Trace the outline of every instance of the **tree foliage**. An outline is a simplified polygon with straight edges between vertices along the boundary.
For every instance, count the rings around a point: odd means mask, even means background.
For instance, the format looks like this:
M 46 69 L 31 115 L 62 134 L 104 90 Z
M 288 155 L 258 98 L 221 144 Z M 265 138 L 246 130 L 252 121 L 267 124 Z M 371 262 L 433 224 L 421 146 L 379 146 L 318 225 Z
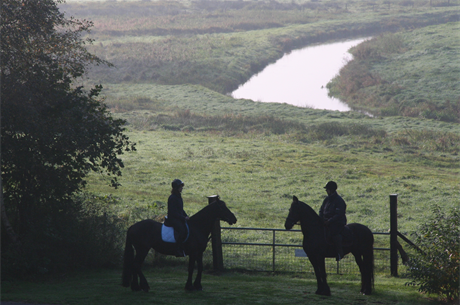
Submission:
M 102 87 L 98 85 L 88 90 L 74 85 L 75 81 L 82 76 L 90 65 L 108 64 L 87 51 L 85 46 L 93 41 L 81 38 L 92 26 L 91 22 L 67 18 L 58 9 L 58 2 L 50 0 L 4 0 L 1 4 L 2 10 L 1 27 L 1 153 L 3 204 L 15 231 L 21 236 L 36 232 L 60 231 L 56 228 L 59 219 L 72 204 L 72 195 L 84 187 L 87 174 L 93 170 L 110 175 L 112 186 L 119 186 L 116 177 L 121 175 L 122 161 L 118 156 L 126 151 L 134 150 L 135 146 L 124 133 L 124 121 L 112 118 L 102 99 L 98 97 Z
M 411 285 L 419 285 L 419 290 L 424 292 L 436 294 L 449 300 L 454 300 L 459 298 L 460 249 L 460 211 L 456 208 L 446 212 L 442 211 L 439 206 L 434 206 L 432 217 L 423 225 L 422 225 L 417 237 L 417 243 L 424 252 L 411 259 L 409 263 L 410 269 L 410 274 L 415 280 L 409 283 Z

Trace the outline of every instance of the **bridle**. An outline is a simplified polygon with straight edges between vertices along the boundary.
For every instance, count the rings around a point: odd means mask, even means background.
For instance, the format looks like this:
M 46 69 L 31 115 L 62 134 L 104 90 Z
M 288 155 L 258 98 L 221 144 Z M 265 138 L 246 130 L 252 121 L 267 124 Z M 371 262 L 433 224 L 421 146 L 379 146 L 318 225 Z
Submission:
M 295 220 L 294 218 L 290 216 L 292 211 L 292 205 L 291 208 L 289 210 L 289 214 L 286 219 L 285 223 L 289 225 L 291 228 L 296 224 L 298 223 L 300 219 L 299 220 Z
M 288 216 L 286 219 L 286 222 L 291 228 L 298 222 L 296 221 L 292 218 Z
M 226 208 L 226 203 L 224 201 L 220 200 L 217 200 L 219 201 L 215 202 L 218 206 L 219 211 L 222 212 L 219 214 L 226 216 L 228 208 L 227 209 L 226 211 L 223 207 L 225 206 Z M 230 223 L 230 220 L 226 218 L 225 219 L 223 218 L 219 218 L 222 220 L 228 223 Z

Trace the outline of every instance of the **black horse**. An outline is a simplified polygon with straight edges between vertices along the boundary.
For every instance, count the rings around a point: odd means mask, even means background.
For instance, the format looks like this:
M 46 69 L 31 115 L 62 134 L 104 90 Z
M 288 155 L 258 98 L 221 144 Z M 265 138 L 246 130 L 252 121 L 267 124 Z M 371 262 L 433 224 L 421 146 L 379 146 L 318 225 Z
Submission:
M 331 292 L 326 280 L 325 257 L 336 257 L 336 250 L 332 243 L 327 241 L 325 227 L 318 214 L 309 206 L 303 202 L 299 201 L 297 197 L 293 195 L 293 201 L 285 222 L 285 228 L 288 230 L 292 229 L 293 225 L 300 221 L 301 229 L 304 236 L 303 241 L 303 248 L 313 266 L 317 281 L 317 289 L 316 294 L 330 296 Z M 361 275 L 361 293 L 366 295 L 371 294 L 374 280 L 374 260 L 373 247 L 374 239 L 373 234 L 368 227 L 357 223 L 347 224 L 352 233 L 352 242 L 348 243 L 344 242 L 343 249 L 345 254 L 352 253 L 359 268 Z
M 177 247 L 174 243 L 168 243 L 163 241 L 161 235 L 161 230 L 162 224 L 148 218 L 133 225 L 128 229 L 124 254 L 124 262 L 122 280 L 122 286 L 127 287 L 131 286 L 132 291 L 138 291 L 142 290 L 148 292 L 150 288 L 144 275 L 141 270 L 142 265 L 146 256 L 151 248 L 163 254 L 170 255 L 174 255 Z M 185 253 L 189 256 L 188 273 L 188 279 L 184 288 L 189 291 L 198 290 L 202 290 L 201 279 L 203 267 L 202 257 L 207 245 L 212 228 L 215 222 L 219 219 L 226 221 L 230 224 L 234 224 L 237 220 L 234 214 L 229 210 L 224 201 L 218 200 L 207 206 L 191 217 L 188 222 L 189 230 L 189 235 L 183 246 Z M 197 275 L 192 286 L 192 277 L 196 261 L 197 265 Z M 138 284 L 138 276 L 141 280 Z M 134 248 L 136 252 L 134 257 Z

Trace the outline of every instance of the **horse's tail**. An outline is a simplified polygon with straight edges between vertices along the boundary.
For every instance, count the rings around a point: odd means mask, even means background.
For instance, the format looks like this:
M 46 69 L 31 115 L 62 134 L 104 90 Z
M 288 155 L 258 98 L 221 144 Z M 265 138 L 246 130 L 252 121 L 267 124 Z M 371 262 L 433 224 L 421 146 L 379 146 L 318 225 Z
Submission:
M 369 272 L 368 274 L 372 289 L 374 288 L 374 251 L 373 247 L 374 243 L 374 237 L 372 232 L 368 229 L 369 230 L 369 234 L 367 234 L 366 249 L 363 255 L 363 263 L 365 267 L 365 269 Z
M 133 273 L 134 253 L 134 249 L 132 243 L 132 241 L 130 235 L 130 229 L 128 229 L 125 246 L 124 255 L 123 267 L 122 280 L 122 286 L 125 287 L 129 287 L 132 279 Z

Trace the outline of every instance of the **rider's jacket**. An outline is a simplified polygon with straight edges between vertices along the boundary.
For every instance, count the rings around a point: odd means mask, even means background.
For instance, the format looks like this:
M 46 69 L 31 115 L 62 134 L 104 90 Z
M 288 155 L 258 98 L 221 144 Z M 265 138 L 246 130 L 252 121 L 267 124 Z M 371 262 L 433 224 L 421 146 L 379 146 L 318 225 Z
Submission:
M 329 221 L 330 225 L 328 226 L 342 226 L 346 225 L 347 221 L 346 214 L 346 204 L 344 200 L 335 192 L 325 198 L 320 209 L 319 216 L 324 220 Z
M 183 205 L 183 200 L 180 193 L 178 192 L 174 192 L 169 196 L 168 201 L 168 219 L 173 220 L 180 220 L 181 222 L 185 222 L 185 218 L 188 217 L 183 208 L 184 204 Z

